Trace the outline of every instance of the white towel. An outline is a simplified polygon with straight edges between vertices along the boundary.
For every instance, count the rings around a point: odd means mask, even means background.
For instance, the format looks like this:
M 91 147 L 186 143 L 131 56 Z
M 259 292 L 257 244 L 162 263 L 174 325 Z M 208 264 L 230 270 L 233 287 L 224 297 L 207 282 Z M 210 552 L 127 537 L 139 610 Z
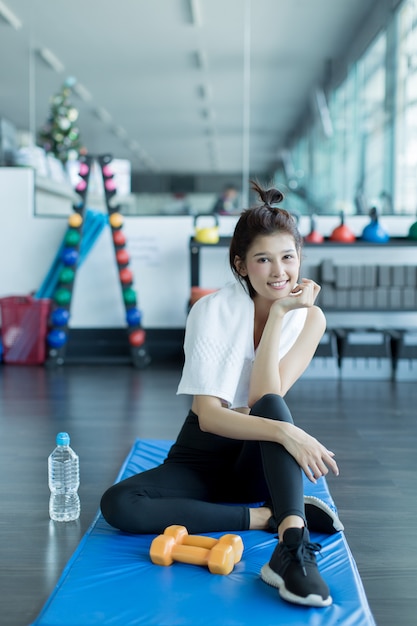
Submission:
M 185 362 L 177 394 L 208 395 L 219 397 L 231 407 L 247 407 L 250 376 L 255 355 L 254 346 L 254 303 L 240 283 L 232 283 L 214 293 L 200 299 L 193 305 L 187 320 L 184 346 Z M 298 309 L 287 313 L 284 317 L 279 350 L 280 359 L 285 355 L 295 342 L 304 325 L 307 313 L 307 309 Z

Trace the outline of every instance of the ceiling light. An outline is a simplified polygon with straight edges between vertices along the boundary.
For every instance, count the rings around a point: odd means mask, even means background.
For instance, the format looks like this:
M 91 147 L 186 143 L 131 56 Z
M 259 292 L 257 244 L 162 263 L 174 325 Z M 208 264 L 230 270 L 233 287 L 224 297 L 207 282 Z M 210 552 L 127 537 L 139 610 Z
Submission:
M 37 51 L 39 55 L 49 68 L 53 70 L 58 73 L 62 73 L 65 68 L 63 64 L 58 58 L 50 49 L 46 48 L 42 48 Z
M 210 108 L 204 108 L 203 110 L 202 108 L 201 114 L 205 119 L 209 120 L 213 120 L 215 117 L 215 112 Z
M 212 94 L 212 90 L 210 86 L 206 84 L 202 84 L 197 86 L 197 93 L 200 98 L 203 99 L 211 99 Z
M 22 23 L 20 19 L 12 11 L 5 3 L 0 0 L 0 17 L 12 27 L 17 30 L 22 27 Z
M 73 92 L 82 100 L 85 102 L 88 102 L 92 100 L 92 96 L 85 86 L 78 82 L 76 82 L 72 88 Z
M 94 112 L 97 118 L 104 123 L 109 123 L 112 121 L 112 117 L 110 113 L 105 109 L 102 107 L 97 107 Z
M 113 129 L 113 133 L 120 139 L 124 139 L 127 137 L 127 133 L 125 129 L 120 126 L 114 126 Z
M 189 0 L 189 5 L 191 21 L 193 25 L 198 26 L 202 26 L 202 20 L 201 5 L 199 0 Z
M 127 147 L 133 152 L 135 152 L 139 150 L 139 145 L 136 140 L 131 140 L 127 142 Z
M 144 149 L 139 146 L 136 151 L 135 151 L 139 158 L 143 160 L 145 160 L 149 157 L 148 156 Z
M 203 69 L 207 68 L 207 58 L 206 54 L 202 51 L 198 50 L 193 53 L 193 58 L 195 66 L 199 69 Z

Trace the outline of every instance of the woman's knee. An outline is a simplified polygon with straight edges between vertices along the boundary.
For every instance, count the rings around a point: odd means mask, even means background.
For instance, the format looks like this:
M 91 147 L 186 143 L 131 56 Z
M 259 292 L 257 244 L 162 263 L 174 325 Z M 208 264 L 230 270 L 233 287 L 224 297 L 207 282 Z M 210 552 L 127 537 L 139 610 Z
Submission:
M 115 522 L 118 515 L 119 508 L 118 503 L 119 498 L 118 495 L 118 485 L 114 485 L 105 491 L 102 497 L 100 502 L 100 506 L 101 512 L 105 520 L 112 526 L 117 527 L 117 525 Z
M 290 411 L 283 397 L 277 394 L 269 393 L 261 397 L 251 408 L 251 414 L 271 419 L 293 423 L 293 419 Z
M 127 491 L 121 483 L 117 483 L 108 489 L 103 495 L 101 499 L 100 506 L 103 517 L 110 525 L 121 530 L 124 530 L 129 509 L 128 500 L 129 502 L 129 495 Z
M 148 529 L 151 515 L 150 506 L 152 500 L 128 483 L 128 481 L 122 481 L 109 488 L 103 495 L 101 499 L 100 506 L 103 517 L 113 527 L 124 532 L 145 534 L 153 531 Z

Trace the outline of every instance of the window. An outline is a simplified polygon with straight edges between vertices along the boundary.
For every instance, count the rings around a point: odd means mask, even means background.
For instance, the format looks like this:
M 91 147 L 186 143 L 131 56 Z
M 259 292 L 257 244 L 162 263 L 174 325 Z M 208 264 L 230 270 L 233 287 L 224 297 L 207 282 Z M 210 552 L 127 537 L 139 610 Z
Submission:
M 396 89 L 396 141 L 395 190 L 395 205 L 397 213 L 410 213 L 415 214 L 417 207 L 417 10 L 413 1 L 406 1 L 401 7 L 398 17 L 398 37 L 397 60 L 398 69 Z
M 327 95 L 332 132 L 325 134 L 319 114 L 313 115 L 310 125 L 294 143 L 290 150 L 295 171 L 304 171 L 303 180 L 298 180 L 297 199 L 292 200 L 298 207 L 302 206 L 302 212 L 337 213 L 343 210 L 347 214 L 366 213 L 373 204 L 382 212 L 392 212 L 393 160 L 392 139 L 394 115 L 393 106 L 395 99 L 391 93 L 387 93 L 387 84 L 394 84 L 393 80 L 395 63 L 390 65 L 390 75 L 387 71 L 387 30 L 379 33 L 359 59 L 348 69 L 345 79 Z M 402 116 L 399 128 L 401 139 L 398 143 L 402 165 L 397 175 L 398 179 L 407 180 L 406 188 L 401 191 L 401 203 L 409 208 L 413 198 L 417 197 L 417 179 L 415 175 L 417 163 L 417 37 L 414 31 L 415 72 L 401 77 L 402 84 L 401 97 Z M 308 189 L 307 201 L 300 202 L 300 185 Z
M 362 153 L 360 157 L 359 181 L 363 181 L 363 191 L 369 205 L 379 205 L 381 194 L 388 191 L 389 181 L 384 181 L 386 169 L 385 165 L 386 159 L 393 158 L 386 148 L 387 129 L 386 102 L 386 34 L 382 33 L 369 48 L 357 64 L 358 100 L 360 104 L 358 109 L 359 115 L 358 141 Z

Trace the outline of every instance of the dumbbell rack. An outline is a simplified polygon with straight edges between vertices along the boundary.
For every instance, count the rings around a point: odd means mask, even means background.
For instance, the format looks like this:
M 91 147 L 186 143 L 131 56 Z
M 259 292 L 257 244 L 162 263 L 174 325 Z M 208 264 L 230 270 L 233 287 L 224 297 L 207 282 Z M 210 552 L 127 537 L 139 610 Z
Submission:
M 150 361 L 146 346 L 146 334 L 141 324 L 141 313 L 137 306 L 137 297 L 133 285 L 133 275 L 129 268 L 129 255 L 126 249 L 126 240 L 122 229 L 123 221 L 119 205 L 112 206 L 112 200 L 117 191 L 110 165 L 113 156 L 106 154 L 98 156 L 86 155 L 80 157 L 79 181 L 74 189 L 80 198 L 79 203 L 73 205 L 73 211 L 68 220 L 68 226 L 61 252 L 61 261 L 62 265 L 57 286 L 53 295 L 47 341 L 47 353 L 45 367 L 55 367 L 64 363 L 70 330 L 69 325 L 71 304 L 83 232 L 84 217 L 92 164 L 96 160 L 100 166 L 103 182 L 106 206 L 109 216 L 109 223 L 111 228 L 116 262 L 119 270 L 119 277 L 126 314 L 127 334 L 133 366 L 139 368 L 144 368 Z

